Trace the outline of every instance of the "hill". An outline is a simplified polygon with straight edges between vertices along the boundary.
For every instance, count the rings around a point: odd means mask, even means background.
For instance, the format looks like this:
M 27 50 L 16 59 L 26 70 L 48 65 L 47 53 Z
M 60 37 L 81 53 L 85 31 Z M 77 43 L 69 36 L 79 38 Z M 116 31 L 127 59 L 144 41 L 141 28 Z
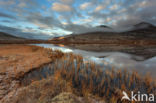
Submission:
M 97 27 L 109 29 L 113 29 L 112 28 L 106 25 L 101 25 L 97 26 Z
M 0 40 L 23 40 L 24 38 L 13 36 L 13 35 L 2 32 L 0 32 Z
M 44 40 L 30 39 L 20 37 L 14 36 L 10 34 L 2 32 L 0 32 L 0 44 L 30 44 L 43 43 L 51 43 L 51 42 L 47 40 Z
M 133 26 L 133 30 L 132 31 L 118 32 L 92 32 L 80 34 L 75 34 L 77 35 L 72 34 L 67 36 L 54 38 L 53 37 L 52 41 L 59 41 L 63 43 L 92 43 L 96 44 L 103 43 L 108 44 L 106 43 L 111 44 L 127 44 L 125 43 L 132 44 L 137 42 L 141 43 L 144 42 L 144 43 L 148 41 L 151 42 L 156 41 L 156 27 L 151 24 L 143 22 L 138 24 L 137 24 Z

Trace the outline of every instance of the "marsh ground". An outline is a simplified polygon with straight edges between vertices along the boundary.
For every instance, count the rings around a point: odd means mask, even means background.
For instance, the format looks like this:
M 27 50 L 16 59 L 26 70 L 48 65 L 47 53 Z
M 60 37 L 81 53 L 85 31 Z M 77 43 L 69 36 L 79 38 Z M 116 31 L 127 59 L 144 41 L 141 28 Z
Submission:
M 17 79 L 18 79 L 26 73 L 31 71 L 32 70 L 36 68 L 38 68 L 48 63 L 52 62 L 57 58 L 61 57 L 64 54 L 60 52 L 53 52 L 49 49 L 47 49 L 40 47 L 28 45 L 0 45 L 0 99 L 12 90 L 18 87 L 18 83 L 19 83 Z
M 45 49 L 41 47 L 33 46 L 29 45 L 1 45 L 0 48 L 1 48 L 0 55 L 1 59 L 1 63 L 0 84 L 0 102 L 3 103 L 63 103 L 93 103 L 97 102 L 104 103 L 112 103 L 121 102 L 120 98 L 122 97 L 122 90 L 126 91 L 128 94 L 132 91 L 140 91 L 146 93 L 156 93 L 156 87 L 155 82 L 149 75 L 142 77 L 138 73 L 134 72 L 129 73 L 128 71 L 110 69 L 104 70 L 99 66 L 92 62 L 84 62 L 82 55 L 76 55 L 72 53 L 63 53 L 57 50 Z M 51 70 L 46 73 L 45 68 Z M 122 102 L 127 103 L 127 100 Z

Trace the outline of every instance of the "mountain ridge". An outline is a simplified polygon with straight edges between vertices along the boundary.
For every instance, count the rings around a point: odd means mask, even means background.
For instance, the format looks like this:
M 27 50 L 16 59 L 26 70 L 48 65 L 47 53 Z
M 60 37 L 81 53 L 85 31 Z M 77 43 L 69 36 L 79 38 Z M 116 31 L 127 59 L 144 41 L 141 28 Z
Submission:
M 54 41 L 58 41 L 64 43 L 68 42 L 69 43 L 96 43 L 113 44 L 123 44 L 124 42 L 128 42 L 128 44 L 135 44 L 135 42 L 144 43 L 153 41 L 152 42 L 152 44 L 155 40 L 156 42 L 156 27 L 153 25 L 152 24 L 143 22 L 144 23 L 140 23 L 135 25 L 133 25 L 137 28 L 130 31 L 120 32 L 101 32 L 103 31 L 95 32 L 90 32 L 78 34 L 74 35 L 74 34 L 69 35 L 60 37 L 57 37 L 50 40 Z M 142 25 L 146 25 L 146 27 L 145 28 L 140 28 L 140 26 L 142 27 Z
M 10 34 L 4 32 L 0 32 L 0 40 L 19 40 L 23 39 L 21 40 L 25 39 L 25 38 L 14 36 Z

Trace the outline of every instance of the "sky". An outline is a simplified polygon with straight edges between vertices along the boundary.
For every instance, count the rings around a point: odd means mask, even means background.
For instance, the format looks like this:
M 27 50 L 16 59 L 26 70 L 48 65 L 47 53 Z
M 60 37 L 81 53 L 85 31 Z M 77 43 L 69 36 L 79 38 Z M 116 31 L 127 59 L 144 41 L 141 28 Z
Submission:
M 107 26 L 119 28 L 128 27 L 143 21 L 148 22 L 154 25 L 156 25 L 156 0 L 0 0 L 0 31 L 23 37 L 30 38 L 46 39 L 51 37 L 55 37 L 62 36 L 70 34 L 77 34 L 92 31 L 100 31 L 101 29 L 102 28 L 97 28 L 97 26 L 102 25 L 107 25 Z

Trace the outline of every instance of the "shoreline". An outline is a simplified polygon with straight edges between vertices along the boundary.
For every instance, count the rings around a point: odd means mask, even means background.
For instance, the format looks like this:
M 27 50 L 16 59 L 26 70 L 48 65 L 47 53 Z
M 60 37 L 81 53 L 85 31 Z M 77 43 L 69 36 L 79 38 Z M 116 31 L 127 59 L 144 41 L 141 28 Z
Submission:
M 42 102 L 43 101 L 47 100 L 47 98 L 51 99 L 51 101 L 57 97 L 61 98 L 60 97 L 60 95 L 65 92 L 69 92 L 72 95 L 76 95 L 75 99 L 80 97 L 84 99 L 88 98 L 91 95 L 95 97 L 95 99 L 99 98 L 99 99 L 104 101 L 102 102 L 110 101 L 114 98 L 116 99 L 112 101 L 116 101 L 121 97 L 119 96 L 115 96 L 117 91 L 111 92 L 115 89 L 118 90 L 119 95 L 123 94 L 121 93 L 123 89 L 127 90 L 129 92 L 129 88 L 135 83 L 139 85 L 135 87 L 139 89 L 140 86 L 144 86 L 143 83 L 147 84 L 147 87 L 151 88 L 155 88 L 155 81 L 153 85 L 152 78 L 148 76 L 142 77 L 137 73 L 133 72 L 131 76 L 127 71 L 123 71 L 119 70 L 115 71 L 114 70 L 113 68 L 109 70 L 103 71 L 99 68 L 95 64 L 91 62 L 88 64 L 83 64 L 83 57 L 79 55 L 76 55 L 72 53 L 62 53 L 61 51 L 55 50 L 55 51 L 41 47 L 30 45 L 7 45 L 5 46 L 0 46 L 1 51 L 0 52 L 0 57 L 2 57 L 2 52 L 6 55 L 11 56 L 8 54 L 14 55 L 18 53 L 17 59 L 23 59 L 18 57 L 20 54 L 24 57 L 31 54 L 35 55 L 34 58 L 37 56 L 42 58 L 38 58 L 40 59 L 48 60 L 44 58 L 50 58 L 50 62 L 54 62 L 54 65 L 52 65 L 48 66 L 49 69 L 54 70 L 54 74 L 49 76 L 45 79 L 44 77 L 39 80 L 36 80 L 38 76 L 42 75 L 42 70 L 40 73 L 40 67 L 43 71 L 43 76 L 44 74 L 45 65 L 50 63 L 44 61 L 43 67 L 40 65 L 36 66 L 36 68 L 30 68 L 26 70 L 24 69 L 20 69 L 19 71 L 12 73 L 8 73 L 14 71 L 8 71 L 10 72 L 4 71 L 3 73 L 7 72 L 6 73 L 6 74 L 0 76 L 1 85 L 0 86 L 1 91 L 0 92 L 0 102 L 6 103 L 10 103 L 10 101 L 14 101 L 12 102 L 15 103 L 18 101 L 23 101 L 23 98 L 27 103 L 29 99 L 34 102 L 40 101 L 38 98 L 40 97 Z M 28 82 L 28 85 L 22 85 L 22 82 Z M 118 81 L 119 82 L 123 83 L 117 87 L 114 85 L 118 85 Z M 110 97 L 111 96 L 106 93 L 110 93 L 114 97 L 110 98 Z M 77 66 L 73 66 L 75 62 L 76 59 Z M 26 60 L 31 60 L 29 59 L 34 57 L 31 56 Z M 110 82 L 113 81 L 111 80 L 116 81 L 117 78 L 119 80 L 116 82 Z M 36 75 L 31 72 L 36 71 Z M 24 64 L 27 62 L 19 62 Z M 25 78 L 21 76 L 26 76 L 26 78 Z M 129 85 L 126 85 L 128 81 Z M 126 77 L 122 79 L 121 77 Z M 99 87 L 102 89 L 97 89 Z M 140 81 L 142 82 L 138 82 L 138 80 Z M 30 83 L 29 85 L 29 81 L 31 81 Z M 92 80 L 95 79 L 95 81 Z M 2 60 L 1 58 L 0 61 Z M 37 60 L 39 59 L 34 59 Z M 130 80 L 128 79 L 131 78 Z M 111 85 L 113 86 L 108 86 Z M 32 98 L 29 97 L 31 96 Z
M 153 39 L 149 40 L 151 39 L 147 40 L 146 39 L 140 40 L 127 40 L 129 39 L 125 40 L 111 40 L 105 39 L 97 40 L 93 40 L 91 41 L 78 39 L 79 42 L 75 42 L 78 40 L 69 40 L 64 39 L 60 40 L 0 40 L 0 44 L 44 44 L 42 43 L 51 44 L 62 44 L 66 45 L 75 44 L 97 44 L 112 45 L 117 45 L 132 46 L 156 46 L 156 42 L 155 39 L 151 40 Z

